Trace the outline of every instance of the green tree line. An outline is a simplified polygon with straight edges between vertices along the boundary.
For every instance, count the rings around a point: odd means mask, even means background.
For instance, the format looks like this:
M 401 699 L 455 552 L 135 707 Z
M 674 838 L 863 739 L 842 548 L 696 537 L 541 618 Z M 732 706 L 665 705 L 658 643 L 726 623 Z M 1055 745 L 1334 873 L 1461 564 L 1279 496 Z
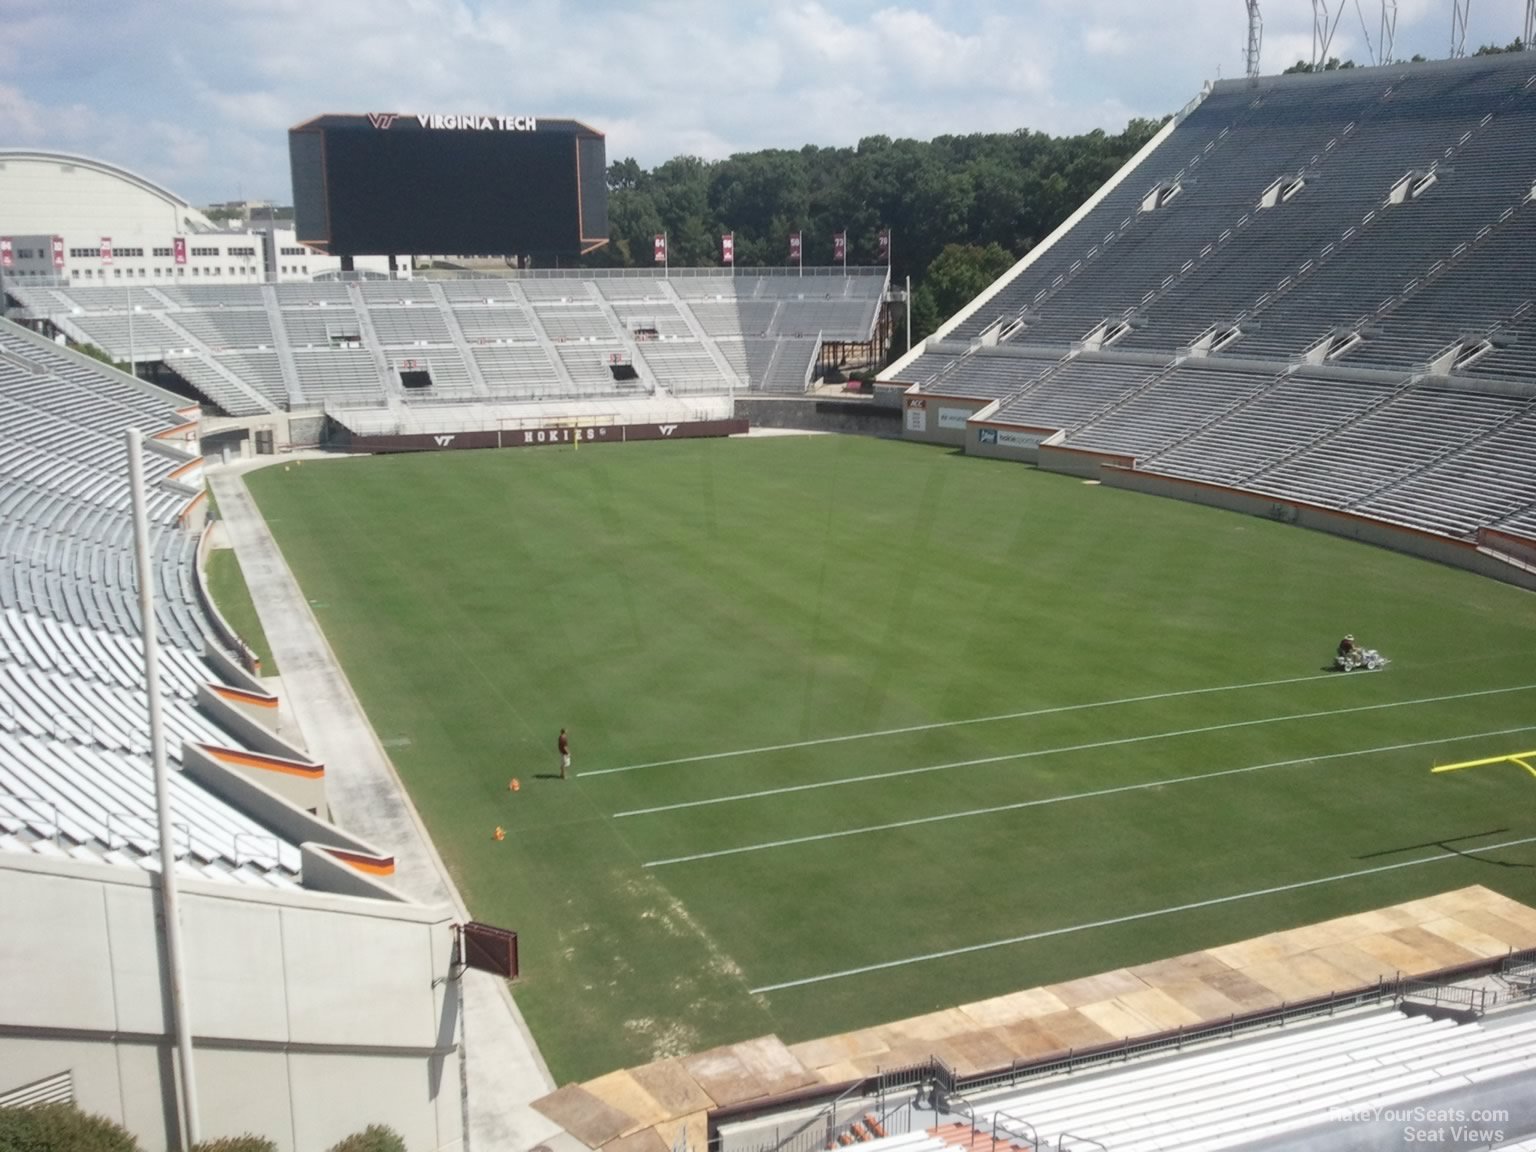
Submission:
M 682 267 L 721 264 L 720 235 L 733 232 L 738 267 L 789 265 L 789 234 L 801 232 L 805 265 L 833 265 L 834 234 L 846 230 L 850 265 L 876 264 L 880 231 L 891 230 L 893 283 L 913 277 L 913 340 L 927 334 L 1056 227 L 1157 132 L 1162 122 L 1136 118 L 1115 136 L 1099 130 L 1068 138 L 1027 131 L 939 137 L 929 141 L 872 136 L 846 148 L 817 147 L 740 153 L 718 162 L 680 155 L 647 171 L 630 157 L 612 164 L 608 170 L 610 244 L 587 259 L 592 265 L 652 267 L 654 235 L 667 233 L 670 262 Z

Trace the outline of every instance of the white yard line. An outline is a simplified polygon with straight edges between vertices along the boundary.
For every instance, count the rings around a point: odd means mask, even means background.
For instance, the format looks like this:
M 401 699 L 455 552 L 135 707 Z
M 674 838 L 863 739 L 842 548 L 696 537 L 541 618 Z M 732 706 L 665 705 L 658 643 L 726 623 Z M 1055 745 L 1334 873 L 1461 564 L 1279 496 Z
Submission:
M 1215 779 L 1276 768 L 1320 763 L 1332 760 L 1426 747 L 1460 741 L 1516 734 L 1536 730 L 1536 724 L 1512 728 L 1291 759 L 1131 784 L 878 824 L 647 861 L 642 867 L 654 868 L 862 835 L 1074 801 Z
M 820 983 L 1028 942 L 1113 926 L 1354 879 L 1400 869 L 1455 859 L 1472 852 L 1486 852 L 1536 843 L 1536 835 L 1460 851 L 1446 850 L 1439 854 L 1297 882 L 1084 923 L 1019 935 L 1012 937 L 766 985 L 751 989 L 752 994 L 761 994 Z
M 1056 754 L 1093 750 L 1285 722 L 1313 719 L 1536 690 L 1536 683 L 1511 687 L 1479 690 L 1446 695 L 1232 722 L 1214 725 L 964 760 L 767 789 L 617 812 L 613 818 L 640 816 L 887 779 L 1018 760 Z
M 1124 698 L 1050 707 L 990 716 L 924 724 L 811 739 L 780 744 L 725 751 L 581 772 L 577 776 L 591 777 L 623 773 L 649 768 L 678 765 L 761 754 L 824 745 L 1011 720 L 1192 696 L 1302 683 L 1325 679 L 1348 680 L 1348 676 L 1332 672 L 1321 674 L 1260 682 L 1181 690 Z

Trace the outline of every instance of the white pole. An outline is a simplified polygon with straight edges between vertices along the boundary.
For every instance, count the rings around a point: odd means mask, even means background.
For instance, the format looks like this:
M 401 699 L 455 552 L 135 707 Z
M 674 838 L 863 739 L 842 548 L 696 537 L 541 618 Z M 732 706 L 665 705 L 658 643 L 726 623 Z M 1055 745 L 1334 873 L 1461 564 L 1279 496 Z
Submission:
M 136 377 L 136 360 L 134 342 L 133 318 L 132 288 L 130 284 L 127 289 L 128 309 L 128 322 L 130 374 Z
M 150 547 L 142 458 L 142 435 L 138 428 L 128 428 L 126 434 L 134 527 L 135 553 L 145 674 L 160 850 L 160 875 L 167 968 L 174 1028 L 179 1055 L 179 1070 L 184 1120 L 181 1147 L 190 1148 L 199 1141 L 198 1106 L 189 1015 L 185 995 L 185 974 L 180 929 L 174 845 L 162 715 Z

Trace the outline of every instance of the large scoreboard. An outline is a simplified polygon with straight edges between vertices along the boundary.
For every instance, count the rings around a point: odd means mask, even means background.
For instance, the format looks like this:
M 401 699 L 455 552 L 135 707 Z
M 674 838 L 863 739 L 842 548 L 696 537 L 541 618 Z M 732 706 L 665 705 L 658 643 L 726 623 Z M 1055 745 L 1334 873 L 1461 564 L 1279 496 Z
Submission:
M 607 242 L 606 154 L 603 134 L 577 121 L 526 116 L 371 113 L 364 115 L 324 115 L 290 129 L 289 144 L 298 241 L 338 256 L 418 254 L 563 256 L 589 251 Z

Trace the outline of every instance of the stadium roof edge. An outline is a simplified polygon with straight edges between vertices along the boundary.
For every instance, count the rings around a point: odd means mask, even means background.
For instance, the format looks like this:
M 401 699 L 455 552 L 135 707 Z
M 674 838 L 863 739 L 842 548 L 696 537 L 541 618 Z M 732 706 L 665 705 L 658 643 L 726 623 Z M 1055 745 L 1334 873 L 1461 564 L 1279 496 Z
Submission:
M 126 180 L 180 208 L 200 213 L 191 202 L 149 179 L 119 165 L 79 154 L 38 149 L 0 147 L 0 161 L 16 159 L 31 159 L 49 162 L 66 163 L 88 168 Z
M 929 337 L 915 345 L 875 378 L 878 383 L 900 380 L 899 374 L 922 354 L 929 340 L 941 339 L 970 317 L 1010 282 L 1048 251 L 1113 190 L 1136 170 L 1173 132 L 1186 116 L 1203 102 L 1211 89 L 1206 88 L 1186 105 L 1180 115 L 1174 116 L 1114 175 L 1086 200 L 1045 238 L 964 307 L 943 324 Z
M 1469 56 L 1457 59 L 1442 59 L 1417 61 L 1395 60 L 1388 64 L 1367 64 L 1321 72 L 1297 73 L 1267 73 L 1257 79 L 1267 86 L 1309 84 L 1315 85 L 1345 83 L 1365 76 L 1392 70 L 1418 75 L 1466 70 L 1470 71 L 1502 68 L 1536 70 L 1536 64 L 1526 52 L 1506 52 L 1482 56 Z M 1252 86 L 1256 81 L 1247 77 L 1234 77 L 1211 82 L 1211 90 L 1227 92 Z

